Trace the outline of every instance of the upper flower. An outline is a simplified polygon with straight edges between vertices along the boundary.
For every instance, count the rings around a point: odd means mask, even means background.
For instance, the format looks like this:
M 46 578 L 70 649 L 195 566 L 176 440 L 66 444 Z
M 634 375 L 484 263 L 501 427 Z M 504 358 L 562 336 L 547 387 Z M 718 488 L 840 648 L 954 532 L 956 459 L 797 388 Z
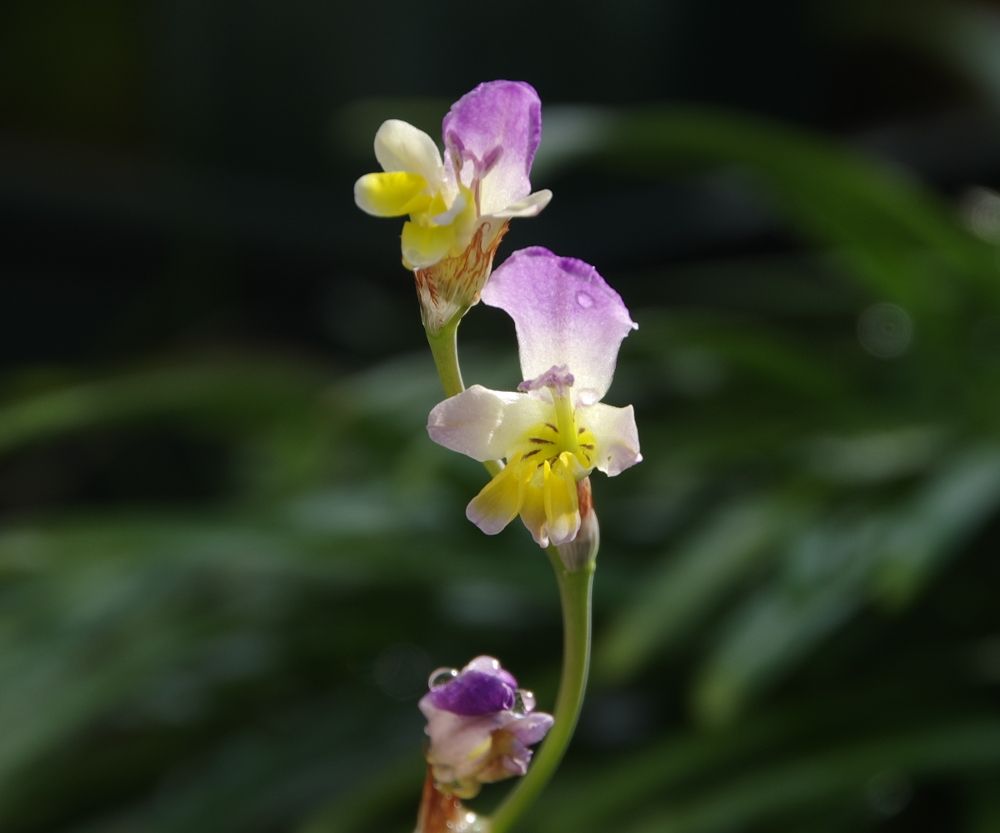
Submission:
M 430 739 L 427 758 L 439 788 L 462 798 L 470 798 L 479 792 L 481 784 L 525 774 L 532 755 L 530 747 L 542 739 L 554 722 L 549 714 L 534 711 L 535 701 L 531 692 L 518 689 L 516 679 L 491 657 L 479 656 L 461 670 L 440 669 L 432 674 L 429 683 L 430 691 L 420 700 L 419 707 L 428 721 L 426 731 Z
M 403 265 L 415 271 L 425 323 L 433 333 L 477 301 L 492 264 L 493 255 L 512 217 L 535 216 L 552 199 L 550 190 L 531 192 L 529 173 L 541 136 L 541 105 L 536 91 L 526 82 L 496 81 L 480 84 L 453 105 L 443 120 L 444 158 L 431 136 L 402 120 L 388 120 L 381 125 L 374 140 L 375 156 L 385 172 L 363 175 L 354 186 L 356 204 L 369 214 L 382 217 L 410 216 L 401 233 Z
M 595 467 L 612 477 L 641 460 L 633 407 L 617 408 L 600 402 L 610 386 L 621 342 L 636 327 L 619 295 L 609 287 L 593 267 L 579 260 L 558 257 L 544 248 L 536 247 L 515 252 L 493 275 L 482 296 L 485 304 L 505 310 L 515 322 L 523 381 L 516 392 L 497 392 L 477 385 L 437 405 L 430 413 L 427 429 L 433 441 L 481 461 L 505 459 L 506 465 L 468 505 L 467 516 L 488 535 L 497 533 L 519 514 L 539 546 L 567 544 L 577 536 L 581 522 L 578 485 Z
M 411 216 L 402 229 L 403 264 L 412 269 L 429 267 L 448 256 L 460 255 L 471 241 L 477 226 L 482 219 L 534 216 L 550 201 L 551 191 L 530 192 L 529 172 L 541 135 L 541 106 L 536 91 L 526 82 L 496 81 L 481 84 L 453 105 L 443 121 L 445 160 L 429 135 L 402 120 L 386 120 L 377 132 L 374 143 L 375 156 L 385 172 L 363 175 L 355 185 L 355 199 L 360 208 L 370 214 L 384 217 Z

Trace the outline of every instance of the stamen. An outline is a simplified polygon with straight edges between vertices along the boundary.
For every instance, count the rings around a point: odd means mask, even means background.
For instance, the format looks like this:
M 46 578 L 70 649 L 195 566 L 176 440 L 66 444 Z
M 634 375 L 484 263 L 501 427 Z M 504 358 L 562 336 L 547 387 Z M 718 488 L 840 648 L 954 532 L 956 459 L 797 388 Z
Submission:
M 552 367 L 534 379 L 522 381 L 518 386 L 517 390 L 521 392 L 528 392 L 545 388 L 550 388 L 556 397 L 566 395 L 566 390 L 574 384 L 574 377 L 569 371 L 566 365 Z

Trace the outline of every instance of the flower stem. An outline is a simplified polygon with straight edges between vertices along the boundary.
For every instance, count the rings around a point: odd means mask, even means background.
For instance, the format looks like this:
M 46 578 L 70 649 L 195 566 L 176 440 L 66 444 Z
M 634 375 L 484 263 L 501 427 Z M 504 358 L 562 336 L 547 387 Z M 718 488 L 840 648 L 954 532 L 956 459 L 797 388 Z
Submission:
M 462 316 L 456 316 L 435 334 L 426 332 L 428 342 L 437 371 L 446 396 L 450 397 L 465 391 L 458 355 L 457 340 L 457 332 Z M 483 464 L 491 476 L 495 476 L 502 468 L 500 461 L 485 461 Z
M 555 547 L 549 547 L 548 553 L 556 575 L 562 608 L 564 632 L 564 650 L 561 680 L 554 715 L 554 724 L 526 774 L 498 808 L 492 818 L 489 828 L 490 833 L 506 833 L 543 790 L 557 769 L 573 735 L 582 706 L 589 671 L 591 636 L 591 595 L 595 565 L 593 559 L 580 569 L 573 572 L 566 570 Z
M 589 669 L 591 645 L 591 598 L 596 553 L 590 553 L 586 563 L 579 569 L 569 571 L 564 565 L 557 548 L 549 547 L 547 552 L 555 573 L 560 595 L 564 632 L 564 648 L 561 679 L 554 714 L 554 724 L 527 773 L 509 794 L 490 820 L 488 829 L 490 833 L 506 833 L 543 790 L 558 768 L 573 735 L 583 703 Z M 465 390 L 458 357 L 457 330 L 461 319 L 459 315 L 433 335 L 428 332 L 427 339 L 444 392 L 449 398 Z M 484 465 L 493 477 L 503 468 L 499 461 L 486 461 Z
M 457 347 L 457 332 L 461 318 L 457 317 L 445 324 L 440 331 L 432 335 L 428 330 L 427 338 L 437 371 L 446 395 L 451 397 L 465 390 L 459 363 Z

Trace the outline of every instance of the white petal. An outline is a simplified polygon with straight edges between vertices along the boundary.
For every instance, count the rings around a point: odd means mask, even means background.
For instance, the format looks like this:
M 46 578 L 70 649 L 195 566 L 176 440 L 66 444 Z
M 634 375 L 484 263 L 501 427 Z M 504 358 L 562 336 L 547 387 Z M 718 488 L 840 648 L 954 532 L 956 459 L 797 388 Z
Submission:
M 632 405 L 622 408 L 599 403 L 588 407 L 578 407 L 576 413 L 577 423 L 589 429 L 594 435 L 596 442 L 594 453 L 594 466 L 609 476 L 614 476 L 642 460 L 639 448 L 639 441 Z
M 428 432 L 432 440 L 445 447 L 467 455 L 478 461 L 497 460 L 505 457 L 530 428 L 553 418 L 552 405 L 540 399 L 520 393 L 494 391 L 475 384 L 465 391 L 438 404 L 430 413 L 428 421 Z
M 385 171 L 405 171 L 419 174 L 424 177 L 434 190 L 438 190 L 443 179 L 444 171 L 440 152 L 433 139 L 427 134 L 405 121 L 392 119 L 385 121 L 377 131 L 374 142 L 374 149 L 377 160 Z
M 545 189 L 531 194 L 527 197 L 511 204 L 501 210 L 493 212 L 491 216 L 499 218 L 519 218 L 535 216 L 545 208 L 552 198 L 552 191 Z

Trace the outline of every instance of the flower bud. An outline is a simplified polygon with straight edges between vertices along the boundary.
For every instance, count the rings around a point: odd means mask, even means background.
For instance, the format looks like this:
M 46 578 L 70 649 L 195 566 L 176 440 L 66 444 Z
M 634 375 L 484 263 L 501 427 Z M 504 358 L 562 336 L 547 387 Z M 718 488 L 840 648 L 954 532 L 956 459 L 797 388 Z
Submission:
M 593 507 L 592 492 L 589 476 L 577 482 L 577 495 L 581 522 L 576 536 L 569 542 L 558 545 L 557 549 L 563 565 L 568 572 L 577 572 L 583 569 L 590 568 L 595 564 L 600 542 L 599 522 Z
M 531 746 L 540 742 L 554 722 L 551 715 L 534 711 L 535 701 L 532 692 L 518 689 L 516 680 L 491 657 L 481 656 L 473 660 L 461 670 L 442 669 L 431 674 L 429 691 L 418 704 L 427 721 L 426 732 L 430 739 L 427 757 L 438 791 L 461 798 L 471 798 L 479 792 L 481 785 L 525 774 L 532 755 Z

